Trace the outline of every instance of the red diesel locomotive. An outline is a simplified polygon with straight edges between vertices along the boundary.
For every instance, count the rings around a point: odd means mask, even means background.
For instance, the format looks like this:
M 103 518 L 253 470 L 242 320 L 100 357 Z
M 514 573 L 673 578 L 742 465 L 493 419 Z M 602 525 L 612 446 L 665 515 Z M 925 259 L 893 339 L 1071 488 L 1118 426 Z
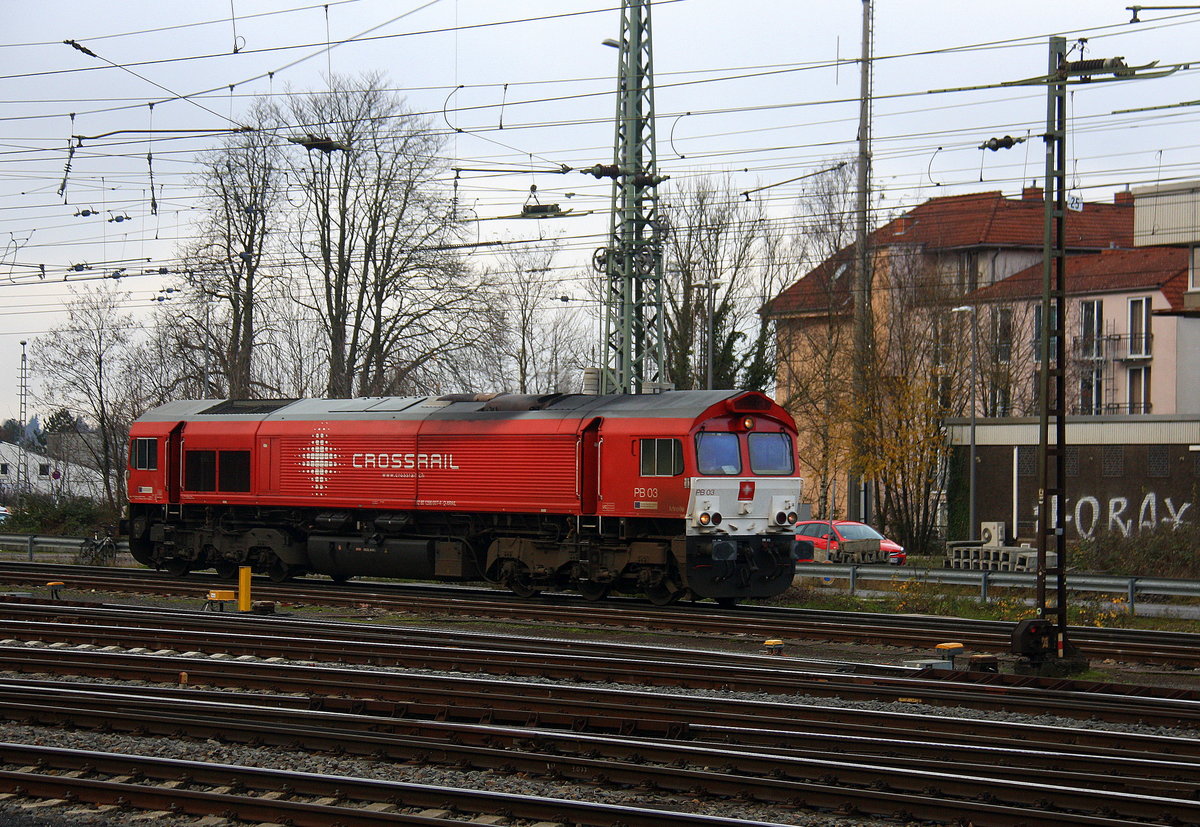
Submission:
M 595 600 L 612 591 L 643 593 L 660 605 L 687 595 L 730 603 L 742 598 L 774 596 L 788 588 L 794 573 L 792 547 L 802 485 L 795 468 L 795 424 L 786 411 L 759 392 L 671 391 L 653 395 L 498 395 L 348 399 L 180 401 L 157 407 L 132 426 L 127 481 L 129 511 L 125 527 L 136 560 L 178 575 L 208 567 L 227 577 L 246 564 L 278 581 L 311 571 L 342 580 L 356 575 L 422 579 L 485 580 L 526 596 L 548 589 L 574 589 Z

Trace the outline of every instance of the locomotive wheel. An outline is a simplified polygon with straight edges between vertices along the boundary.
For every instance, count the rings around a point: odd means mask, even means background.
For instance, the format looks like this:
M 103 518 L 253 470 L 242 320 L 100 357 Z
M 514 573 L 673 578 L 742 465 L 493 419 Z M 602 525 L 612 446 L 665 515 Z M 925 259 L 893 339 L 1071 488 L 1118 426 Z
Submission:
M 528 567 L 518 561 L 514 561 L 503 581 L 506 588 L 519 597 L 526 598 L 540 594 L 541 590 L 534 585 Z
M 577 590 L 586 600 L 593 601 L 598 601 L 604 599 L 609 593 L 610 585 L 591 580 L 579 580 L 574 584 Z
M 187 575 L 191 569 L 191 562 L 185 559 L 175 557 L 171 557 L 162 562 L 162 568 L 168 574 L 175 577 L 183 577 Z
M 675 588 L 671 583 L 663 582 L 646 591 L 647 596 L 651 603 L 657 606 L 664 606 L 669 605 L 679 600 L 683 595 L 683 590 Z
M 268 567 L 267 572 L 268 578 L 275 583 L 282 583 L 291 580 L 295 575 L 295 569 L 282 561 L 279 557 L 275 557 Z
M 238 577 L 239 569 L 238 565 L 232 561 L 223 559 L 218 561 L 214 564 L 214 569 L 218 578 L 225 580 L 233 580 Z

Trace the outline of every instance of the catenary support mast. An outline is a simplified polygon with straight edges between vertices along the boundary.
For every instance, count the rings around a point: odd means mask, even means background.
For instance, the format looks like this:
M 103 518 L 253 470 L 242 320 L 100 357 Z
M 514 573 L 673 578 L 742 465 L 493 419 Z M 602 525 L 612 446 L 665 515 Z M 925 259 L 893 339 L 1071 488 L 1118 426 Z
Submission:
M 654 119 L 650 0 L 624 0 L 619 45 L 619 57 L 614 163 L 610 166 L 598 165 L 585 172 L 613 180 L 609 247 L 598 250 L 593 263 L 604 276 L 606 293 L 603 332 L 605 360 L 601 384 L 601 393 L 637 393 L 666 387 L 663 299 L 663 263 L 664 229 L 658 217 L 656 187 L 664 178 L 657 175 Z

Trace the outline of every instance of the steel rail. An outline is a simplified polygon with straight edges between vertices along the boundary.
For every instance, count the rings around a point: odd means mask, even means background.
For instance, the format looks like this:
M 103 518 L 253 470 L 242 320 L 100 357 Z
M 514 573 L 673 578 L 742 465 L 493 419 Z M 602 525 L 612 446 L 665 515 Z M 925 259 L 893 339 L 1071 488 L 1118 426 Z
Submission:
M 171 735 L 186 727 L 187 736 L 335 751 L 429 761 L 432 743 L 439 763 L 461 763 L 483 768 L 513 768 L 535 773 L 562 764 L 551 774 L 591 779 L 602 776 L 620 783 L 636 782 L 639 771 L 656 777 L 662 773 L 644 766 L 631 776 L 619 767 L 587 764 L 594 758 L 676 766 L 731 766 L 740 775 L 790 779 L 834 772 L 853 755 L 857 761 L 875 760 L 884 768 L 901 767 L 990 778 L 997 777 L 1026 780 L 1035 765 L 1039 783 L 1085 784 L 1143 794 L 1194 797 L 1200 789 L 1200 760 L 1174 756 L 1102 756 L 1012 747 L 963 747 L 908 739 L 890 739 L 879 754 L 823 749 L 815 750 L 752 748 L 728 730 L 720 744 L 691 739 L 692 727 L 656 739 L 624 732 L 602 734 L 548 729 L 534 724 L 514 726 L 493 722 L 471 724 L 433 720 L 412 720 L 356 711 L 316 710 L 256 703 L 257 698 L 200 698 L 173 691 L 128 693 L 121 687 L 31 684 L 0 681 L 0 707 L 13 720 L 42 723 L 65 721 L 98 729 L 113 729 Z M 724 778 L 705 779 L 701 789 L 721 795 L 738 793 L 742 788 L 764 800 L 780 800 L 772 790 L 759 795 L 752 780 L 742 779 L 730 786 Z M 841 746 L 863 746 L 867 739 L 834 738 Z M 659 780 L 657 787 L 668 790 L 673 780 Z M 943 750 L 948 747 L 959 754 L 951 760 Z M 873 776 L 866 783 L 885 783 Z
M 371 710 L 385 715 L 552 726 L 584 731 L 618 731 L 628 734 L 671 734 L 676 728 L 694 726 L 697 718 L 712 726 L 715 738 L 727 737 L 721 727 L 755 730 L 757 742 L 786 746 L 795 731 L 834 734 L 852 732 L 866 736 L 897 737 L 898 733 L 927 732 L 964 744 L 1021 746 L 1069 751 L 1071 747 L 1097 754 L 1118 756 L 1130 752 L 1200 757 L 1200 742 L 1196 739 L 994 720 L 728 698 L 715 707 L 710 698 L 648 691 L 510 681 L 489 678 L 367 671 L 278 663 L 220 660 L 197 660 L 147 654 L 0 647 L 0 663 L 5 669 L 48 674 L 73 674 L 103 679 L 152 680 L 175 685 L 184 673 L 190 686 L 215 686 L 308 694 L 316 708 L 325 708 L 341 694 L 361 705 L 352 711 Z
M 361 625 L 300 622 L 285 619 L 132 611 L 110 608 L 41 606 L 54 615 L 50 620 L 23 620 L 0 616 L 0 635 L 31 640 L 165 650 L 177 648 L 253 656 L 271 655 L 306 660 L 560 678 L 678 686 L 876 698 L 920 698 L 923 702 L 1066 715 L 1103 714 L 1114 720 L 1132 720 L 1177 726 L 1200 720 L 1200 694 L 1181 690 L 1142 692 L 1130 710 L 1131 695 L 1123 686 L 1054 680 L 1046 683 L 988 674 L 956 673 L 939 670 L 896 676 L 866 676 L 819 670 L 812 664 L 790 664 L 787 659 L 693 651 L 690 662 L 662 657 L 660 651 L 621 643 L 615 652 L 611 644 L 574 642 L 568 652 L 563 641 L 514 640 L 497 635 L 463 635 L 447 646 L 446 634 L 395 627 L 377 627 L 387 638 L 365 639 Z M 39 618 L 36 606 L 9 607 L 9 614 L 20 615 L 23 608 Z M 130 629 L 129 621 L 143 624 Z
M 1163 783 L 1195 791 L 1200 775 L 1200 756 L 1178 756 L 1166 751 L 1153 751 L 1152 742 L 1136 744 L 1137 752 L 1117 749 L 1084 750 L 1045 744 L 1043 749 L 1020 739 L 990 739 L 988 743 L 959 743 L 951 731 L 939 738 L 893 737 L 851 734 L 852 726 L 833 732 L 822 726 L 809 731 L 800 726 L 786 730 L 710 724 L 704 721 L 728 720 L 728 716 L 706 707 L 697 708 L 684 720 L 634 718 L 644 712 L 637 705 L 613 706 L 587 716 L 565 715 L 546 710 L 540 698 L 527 698 L 519 715 L 504 715 L 501 709 L 480 707 L 465 711 L 458 699 L 459 690 L 450 688 L 441 707 L 366 703 L 361 698 L 327 697 L 315 705 L 310 698 L 289 695 L 246 694 L 164 686 L 108 685 L 6 678 L 0 684 L 7 700 L 51 698 L 88 692 L 118 693 L 135 709 L 144 710 L 167 704 L 178 710 L 189 704 L 216 704 L 269 709 L 274 716 L 292 709 L 301 713 L 331 712 L 351 716 L 340 720 L 388 728 L 412 736 L 444 738 L 451 725 L 465 723 L 540 731 L 537 737 L 556 746 L 560 733 L 618 735 L 623 739 L 668 739 L 693 743 L 733 744 L 779 755 L 837 760 L 846 756 L 887 756 L 890 762 L 928 768 L 939 765 L 990 767 L 988 772 L 1024 776 L 1032 770 L 1059 772 L 1068 764 L 1074 773 L 1104 774 L 1108 785 L 1147 793 L 1145 779 L 1156 785 L 1169 772 L 1173 781 Z M 1167 750 L 1174 739 L 1162 738 Z
M 16 639 L 134 648 L 217 652 L 237 656 L 273 656 L 297 660 L 484 673 L 516 676 L 784 694 L 800 693 L 866 699 L 920 699 L 923 703 L 1042 714 L 1102 715 L 1109 719 L 1177 726 L 1200 720 L 1200 699 L 1138 697 L 1134 706 L 1128 697 L 1109 693 L 1073 693 L 1030 686 L 980 686 L 969 683 L 949 683 L 914 673 L 913 677 L 871 676 L 793 669 L 780 659 L 761 657 L 761 665 L 725 664 L 713 653 L 705 653 L 693 664 L 648 657 L 588 655 L 583 647 L 568 653 L 522 641 L 520 650 L 510 645 L 494 648 L 479 640 L 450 646 L 444 641 L 399 642 L 357 641 L 343 637 L 313 637 L 292 635 L 285 620 L 267 626 L 258 621 L 237 632 L 215 630 L 208 622 L 201 628 L 183 628 L 186 616 L 176 615 L 171 627 L 135 628 L 91 622 L 74 626 L 60 621 L 0 620 L 0 634 Z
M 748 606 L 731 613 L 702 605 L 657 609 L 631 598 L 591 604 L 568 595 L 527 600 L 508 598 L 485 589 L 361 582 L 337 585 L 315 581 L 280 585 L 255 582 L 255 596 L 279 602 L 300 602 L 336 606 L 373 606 L 395 612 L 482 616 L 501 622 L 550 622 L 705 633 L 750 634 L 808 640 L 864 641 L 901 646 L 929 646 L 949 637 L 979 651 L 1008 651 L 1014 624 L 1008 622 Z M 188 579 L 168 578 L 146 570 L 0 562 L 0 578 L 11 582 L 44 584 L 48 578 L 67 580 L 72 587 L 190 596 L 201 602 L 209 589 L 227 586 L 214 576 L 200 575 Z M 1107 658 L 1200 667 L 1200 635 L 1108 629 L 1097 632 L 1089 627 L 1071 627 L 1071 637 L 1084 653 Z
M 1184 822 L 1200 822 L 1200 801 L 1195 801 L 1196 783 L 1140 780 L 1137 793 L 1115 789 L 1111 775 L 1043 770 L 1030 782 L 1025 771 L 1005 773 L 984 765 L 976 775 L 963 765 L 949 769 L 946 762 L 868 764 L 842 756 L 830 759 L 652 741 L 485 726 L 425 725 L 423 731 L 442 729 L 441 738 L 399 739 L 386 730 L 408 726 L 403 722 L 384 722 L 377 718 L 291 710 L 271 721 L 262 708 L 203 702 L 175 706 L 177 699 L 157 704 L 142 696 L 134 706 L 120 693 L 68 690 L 40 699 L 13 700 L 0 690 L 0 709 L 19 720 L 62 722 L 93 728 L 106 727 L 273 745 L 282 747 L 371 753 L 384 757 L 524 773 L 576 781 L 646 787 L 660 791 L 716 798 L 743 797 L 766 803 L 789 803 L 802 800 L 812 784 L 843 788 L 847 799 L 856 799 L 862 788 L 909 795 L 938 790 L 938 813 L 958 802 L 965 815 L 982 789 L 993 804 L 1046 808 L 1045 801 L 1056 801 L 1046 816 L 1062 809 L 1130 818 L 1164 819 L 1168 814 Z M 1163 767 L 1169 773 L 1196 772 L 1200 767 Z
M 287 823 L 315 827 L 391 824 L 463 825 L 462 819 L 440 818 L 328 803 L 287 800 L 230 792 L 231 788 L 314 797 L 331 801 L 357 800 L 443 810 L 447 809 L 602 827 L 633 824 L 659 827 L 690 824 L 699 827 L 767 827 L 772 823 L 610 804 L 427 785 L 104 752 L 92 752 L 0 743 L 0 759 L 12 764 L 87 771 L 140 777 L 148 780 L 208 785 L 222 792 L 117 781 L 108 781 L 24 771 L 0 771 L 0 790 L 44 798 L 62 798 L 65 792 L 75 799 L 95 803 L 131 805 L 154 810 L 171 809 L 195 815 L 233 815 L 244 820 Z

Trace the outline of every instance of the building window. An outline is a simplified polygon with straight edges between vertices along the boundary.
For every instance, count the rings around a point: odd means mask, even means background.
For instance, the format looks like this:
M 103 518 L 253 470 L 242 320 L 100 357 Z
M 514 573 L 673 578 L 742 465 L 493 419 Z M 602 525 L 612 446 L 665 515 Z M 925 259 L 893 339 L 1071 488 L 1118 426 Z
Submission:
M 1107 445 L 1103 447 L 1102 470 L 1103 477 L 1124 477 L 1124 446 L 1118 445 Z
M 675 476 L 683 473 L 682 441 L 677 439 L 640 439 L 640 467 L 642 476 Z
M 1012 352 L 1012 318 L 1013 312 L 1011 308 L 997 308 L 993 315 L 993 336 L 995 343 L 994 359 L 996 363 L 1005 364 L 1010 363 Z
M 42 463 L 38 465 L 39 470 L 38 473 L 40 477 L 50 477 L 51 471 L 50 464 L 46 463 Z
M 1149 296 L 1129 299 L 1129 355 L 1146 357 L 1151 355 L 1151 305 Z
M 218 487 L 220 491 L 235 492 L 247 492 L 251 490 L 250 481 L 250 451 L 221 451 L 219 455 L 218 476 Z
M 1164 445 L 1149 445 L 1147 448 L 1147 477 L 1170 477 L 1169 447 Z
M 1085 300 L 1080 303 L 1080 317 L 1081 323 L 1079 353 L 1081 359 L 1096 359 L 1103 358 L 1103 304 L 1101 300 Z
M 1103 413 L 1103 372 L 1100 366 L 1091 367 L 1085 366 L 1082 373 L 1080 380 L 1079 413 L 1085 415 L 1098 415 Z
M 9 473 L 9 467 L 8 463 L 0 463 L 0 476 L 7 476 Z
M 157 456 L 158 442 L 157 438 L 135 438 L 131 446 L 131 467 L 136 470 L 157 470 Z
M 937 396 L 939 408 L 944 412 L 950 411 L 954 401 L 952 377 L 944 375 L 939 375 L 936 379 Z
M 1011 415 L 1011 397 L 1009 387 L 1006 383 L 992 385 L 988 390 L 987 411 L 986 415 L 990 417 L 1006 417 Z
M 1041 341 L 1043 320 L 1042 305 L 1039 303 L 1034 306 L 1034 336 L 1032 346 L 1032 350 L 1035 356 L 1035 361 L 1041 361 Z M 1056 322 L 1050 326 L 1049 359 L 1053 360 L 1057 358 L 1058 338 L 1056 326 L 1057 306 L 1057 300 L 1052 300 L 1050 311 L 1051 319 Z
M 1148 365 L 1129 368 L 1128 375 L 1128 413 L 1133 414 L 1147 414 L 1151 412 L 1150 385 L 1151 369 Z
M 1065 472 L 1068 477 L 1078 477 L 1080 473 L 1080 446 L 1065 446 L 1064 460 Z
M 1037 470 L 1037 446 L 1018 446 L 1017 451 L 1017 455 L 1018 475 L 1022 477 L 1032 477 L 1036 476 Z

